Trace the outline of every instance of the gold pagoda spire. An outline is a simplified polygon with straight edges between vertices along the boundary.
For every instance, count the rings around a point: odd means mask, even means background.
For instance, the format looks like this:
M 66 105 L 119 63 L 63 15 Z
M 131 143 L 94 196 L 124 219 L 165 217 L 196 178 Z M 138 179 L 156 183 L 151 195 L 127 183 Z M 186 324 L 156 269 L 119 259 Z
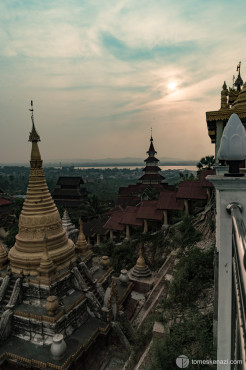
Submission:
M 42 166 L 42 162 L 38 146 L 38 142 L 40 138 L 35 128 L 33 114 L 33 108 L 31 108 L 32 116 L 32 130 L 30 134 L 29 139 L 32 143 L 30 166 L 30 171 L 29 182 L 25 201 L 19 219 L 19 231 L 16 237 L 16 242 L 9 252 L 9 259 L 12 272 L 19 274 L 22 269 L 24 274 L 37 276 L 41 261 L 45 248 L 51 259 L 57 268 L 57 272 L 69 266 L 71 262 L 75 261 L 75 248 L 74 244 L 67 236 L 65 231 L 62 226 L 62 222 L 58 211 L 47 186 Z
M 146 263 L 144 258 L 143 255 L 143 247 L 142 243 L 140 243 L 139 252 L 139 258 L 138 258 L 136 263 L 136 267 L 140 268 L 144 268 L 146 267 Z

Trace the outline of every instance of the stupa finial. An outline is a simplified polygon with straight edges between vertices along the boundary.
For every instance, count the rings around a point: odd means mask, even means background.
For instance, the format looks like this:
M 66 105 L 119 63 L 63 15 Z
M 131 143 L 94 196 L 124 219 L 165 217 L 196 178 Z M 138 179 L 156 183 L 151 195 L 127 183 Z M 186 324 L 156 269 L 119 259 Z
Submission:
M 31 112 L 32 127 L 32 131 L 30 133 L 29 137 L 29 141 L 33 142 L 37 142 L 40 141 L 40 137 L 37 132 L 34 124 L 34 115 L 33 102 L 31 99 L 31 109 L 28 110 Z
M 241 72 L 241 61 L 240 61 L 237 66 L 238 77 L 237 78 L 235 81 L 234 86 L 235 86 L 237 91 L 239 92 L 241 91 L 241 87 L 243 84 L 243 80 L 242 80 L 240 72 Z

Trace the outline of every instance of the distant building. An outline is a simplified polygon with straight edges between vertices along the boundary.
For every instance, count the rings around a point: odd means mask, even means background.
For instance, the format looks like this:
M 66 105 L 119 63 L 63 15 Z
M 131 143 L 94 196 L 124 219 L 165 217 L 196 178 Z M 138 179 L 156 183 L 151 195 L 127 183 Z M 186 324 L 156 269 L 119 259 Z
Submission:
M 155 156 L 157 153 L 154 147 L 152 135 L 151 133 L 150 144 L 148 151 L 147 150 L 148 157 L 144 160 L 146 165 L 143 169 L 144 174 L 138 180 L 137 184 L 131 185 L 127 187 L 120 187 L 118 193 L 117 204 L 123 207 L 132 206 L 136 205 L 143 200 L 149 200 L 155 198 L 157 198 L 157 194 L 163 191 L 174 190 L 175 188 L 174 186 L 168 185 L 168 183 L 164 182 L 165 178 L 160 174 L 161 169 L 158 165 L 159 161 Z
M 88 194 L 87 190 L 84 186 L 84 180 L 80 177 L 72 177 L 66 176 L 68 177 L 59 177 L 58 181 L 53 193 L 53 199 L 57 205 L 61 205 L 68 208 L 77 208 L 86 203 L 88 198 Z
M 206 117 L 208 130 L 208 134 L 210 138 L 212 143 L 215 143 L 215 156 L 217 159 L 217 153 L 219 149 L 220 143 L 222 137 L 223 131 L 230 117 L 235 112 L 239 117 L 246 128 L 246 82 L 244 84 L 240 73 L 241 61 L 237 67 L 238 74 L 237 78 L 230 89 L 230 86 L 228 91 L 226 83 L 223 84 L 221 94 L 221 105 L 219 109 L 215 111 L 206 112 Z
M 150 142 L 150 146 L 148 151 L 147 152 L 148 156 L 145 160 L 146 165 L 144 169 L 143 168 L 144 175 L 140 178 L 138 182 L 144 184 L 161 184 L 165 178 L 160 174 L 161 170 L 158 165 L 159 161 L 155 156 L 157 153 L 154 148 L 152 135 L 151 134 Z

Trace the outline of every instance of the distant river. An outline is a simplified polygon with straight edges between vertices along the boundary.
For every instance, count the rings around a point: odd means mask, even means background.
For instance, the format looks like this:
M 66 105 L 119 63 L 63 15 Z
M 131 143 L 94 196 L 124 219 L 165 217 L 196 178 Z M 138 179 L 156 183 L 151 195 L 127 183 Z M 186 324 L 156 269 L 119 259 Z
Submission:
M 141 169 L 145 167 L 143 166 L 103 166 L 105 167 L 97 166 L 93 166 L 91 167 L 74 167 L 74 169 L 79 169 L 83 170 L 90 169 L 100 169 L 102 170 L 111 168 L 110 169 L 116 168 L 119 169 L 131 169 L 129 170 Z M 166 165 L 168 166 L 158 166 L 160 167 L 162 171 L 171 170 L 179 170 L 183 171 L 185 170 L 194 171 L 192 172 L 197 171 L 197 167 L 195 166 L 186 166 L 180 165 L 170 166 Z

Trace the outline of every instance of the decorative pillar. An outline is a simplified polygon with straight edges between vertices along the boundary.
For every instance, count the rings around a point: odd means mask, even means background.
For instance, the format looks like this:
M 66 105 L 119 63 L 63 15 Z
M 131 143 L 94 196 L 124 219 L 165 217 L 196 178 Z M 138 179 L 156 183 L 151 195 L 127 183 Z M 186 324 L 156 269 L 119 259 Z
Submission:
M 97 233 L 97 245 L 100 245 L 100 234 Z
M 185 214 L 186 215 L 188 216 L 189 214 L 189 203 L 187 199 L 184 199 Z
M 148 222 L 145 218 L 144 221 L 144 228 L 143 232 L 145 235 L 148 231 Z
M 231 216 L 227 213 L 226 208 L 231 202 L 236 202 L 242 205 L 243 209 L 242 216 L 245 224 L 246 222 L 246 177 L 239 174 L 239 167 L 237 172 L 232 165 L 226 175 L 207 176 L 207 180 L 213 183 L 216 190 L 216 246 L 218 253 L 218 315 L 217 338 L 217 359 L 221 360 L 226 359 L 232 359 L 234 355 L 232 352 L 232 338 L 234 333 L 232 333 L 232 221 Z M 245 130 L 240 120 L 235 113 L 230 118 L 224 131 L 218 154 L 218 160 L 224 160 L 230 163 L 239 161 L 246 157 L 246 135 Z M 217 366 L 218 369 L 228 370 L 232 368 L 230 364 L 218 365 Z
M 168 226 L 168 215 L 167 210 L 164 210 L 163 212 L 164 220 L 163 224 L 164 226 Z
M 129 240 L 130 238 L 130 225 L 126 225 L 126 240 Z

